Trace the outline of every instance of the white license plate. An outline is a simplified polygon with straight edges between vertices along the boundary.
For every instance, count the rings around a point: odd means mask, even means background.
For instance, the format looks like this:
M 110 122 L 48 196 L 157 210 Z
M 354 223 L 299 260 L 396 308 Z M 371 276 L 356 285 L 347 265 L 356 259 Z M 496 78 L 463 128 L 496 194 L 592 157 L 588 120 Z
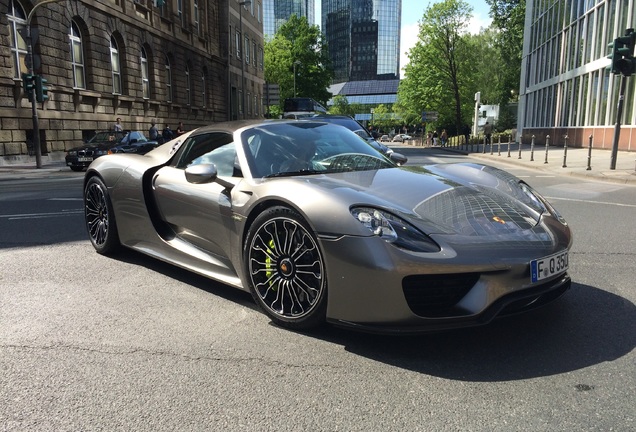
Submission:
M 568 269 L 569 263 L 568 251 L 564 251 L 556 254 L 539 259 L 531 261 L 530 265 L 531 269 L 531 281 L 534 283 L 560 273 L 564 272 Z
M 93 158 L 91 157 L 78 157 L 78 162 L 92 162 L 93 160 Z

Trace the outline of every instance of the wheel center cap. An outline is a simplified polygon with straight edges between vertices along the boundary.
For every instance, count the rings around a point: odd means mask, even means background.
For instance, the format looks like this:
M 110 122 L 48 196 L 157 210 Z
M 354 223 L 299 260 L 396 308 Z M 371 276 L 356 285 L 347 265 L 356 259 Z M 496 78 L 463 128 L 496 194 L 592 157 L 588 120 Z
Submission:
M 293 270 L 294 268 L 292 261 L 288 258 L 283 258 L 279 263 L 279 270 L 281 274 L 285 277 L 289 277 L 293 274 Z

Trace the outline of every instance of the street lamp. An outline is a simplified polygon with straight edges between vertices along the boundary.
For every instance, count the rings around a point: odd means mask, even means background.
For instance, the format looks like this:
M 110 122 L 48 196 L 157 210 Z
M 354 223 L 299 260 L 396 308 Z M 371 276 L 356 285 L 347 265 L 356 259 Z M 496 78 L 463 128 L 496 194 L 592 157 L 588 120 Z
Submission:
M 242 104 L 242 118 L 245 119 L 246 106 L 245 101 L 246 101 L 245 90 L 245 59 L 241 58 L 241 82 Z M 239 5 L 239 15 L 240 33 L 242 40 L 238 41 L 243 45 L 242 53 L 243 51 L 243 57 L 245 56 L 245 46 L 244 42 L 245 38 L 243 34 L 242 19 L 242 11 L 243 7 L 251 4 L 252 0 L 245 0 L 238 3 Z
M 293 64 L 293 75 L 294 81 L 293 79 L 294 84 L 293 91 L 294 97 L 296 97 L 296 69 L 297 65 L 299 65 L 302 63 L 298 60 L 295 60 Z
M 45 4 L 62 1 L 60 0 L 44 0 L 35 5 L 28 15 L 26 22 L 26 36 L 27 48 L 28 70 L 28 74 L 33 76 L 34 72 L 34 60 L 31 30 L 31 20 L 37 8 Z M 36 164 L 36 168 L 42 168 L 41 152 L 39 132 L 39 121 L 37 111 L 37 103 L 35 95 L 35 91 L 34 87 L 31 91 L 32 112 L 33 130 L 33 144 L 35 148 Z

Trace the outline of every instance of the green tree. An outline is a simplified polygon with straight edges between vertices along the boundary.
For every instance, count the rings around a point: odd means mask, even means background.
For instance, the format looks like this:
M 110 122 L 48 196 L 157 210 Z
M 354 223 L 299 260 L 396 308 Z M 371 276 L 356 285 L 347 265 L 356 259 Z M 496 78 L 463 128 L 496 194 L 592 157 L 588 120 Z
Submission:
M 347 99 L 346 96 L 338 95 L 333 98 L 333 105 L 329 109 L 329 114 L 342 115 L 347 115 L 351 116 L 355 114 L 352 110 L 352 108 Z
M 472 8 L 463 0 L 444 0 L 428 6 L 420 23 L 419 40 L 409 53 L 410 62 L 405 69 L 405 78 L 400 84 L 398 95 L 400 106 L 411 112 L 434 111 L 439 112 L 439 119 L 435 124 L 455 132 L 467 121 L 464 117 L 471 118 L 475 86 L 473 80 L 472 65 L 474 58 L 466 27 L 472 15 Z
M 521 68 L 523 51 L 523 43 L 526 3 L 526 0 L 486 0 L 490 7 L 490 14 L 493 20 L 493 24 L 498 30 L 496 41 L 502 60 L 506 65 L 500 80 L 498 88 L 498 104 L 503 105 L 512 100 L 517 100 L 520 83 Z
M 325 89 L 330 85 L 332 74 L 326 44 L 318 26 L 309 24 L 306 17 L 299 17 L 292 15 L 288 21 L 281 26 L 273 38 L 265 43 L 265 78 L 267 82 L 279 84 L 280 88 L 281 104 L 285 98 L 294 97 L 294 68 L 296 72 L 295 83 L 297 97 L 310 97 L 325 105 L 332 95 Z

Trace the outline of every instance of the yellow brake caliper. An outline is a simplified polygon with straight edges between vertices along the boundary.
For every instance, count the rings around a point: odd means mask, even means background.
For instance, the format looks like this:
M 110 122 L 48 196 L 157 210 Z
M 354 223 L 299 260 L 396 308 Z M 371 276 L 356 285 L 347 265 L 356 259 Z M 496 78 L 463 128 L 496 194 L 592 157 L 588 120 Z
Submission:
M 268 244 L 267 254 L 265 259 L 266 269 L 266 276 L 269 282 L 270 288 L 275 291 L 276 289 L 272 280 L 272 276 L 274 275 L 275 269 L 275 264 L 271 257 L 273 254 L 275 249 L 275 245 L 273 239 L 271 239 Z

